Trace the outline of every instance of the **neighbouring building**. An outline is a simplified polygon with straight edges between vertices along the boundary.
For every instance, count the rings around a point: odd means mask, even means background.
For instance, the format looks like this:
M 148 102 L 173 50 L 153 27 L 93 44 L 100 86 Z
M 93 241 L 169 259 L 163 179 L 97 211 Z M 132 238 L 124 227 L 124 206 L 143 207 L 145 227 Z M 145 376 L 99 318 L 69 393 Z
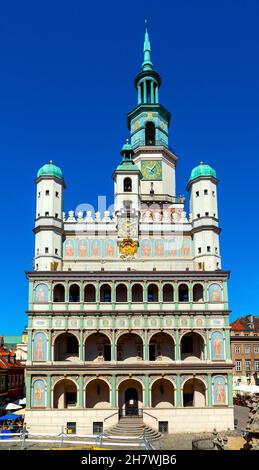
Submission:
M 24 374 L 25 370 L 25 366 L 17 360 L 15 353 L 14 353 L 3 346 L 0 346 L 0 403 L 5 401 L 6 398 L 13 400 L 24 397 L 25 385 Z
M 235 385 L 243 384 L 250 385 L 259 385 L 259 316 L 251 315 L 246 315 L 248 316 L 241 317 L 235 320 L 231 325 L 231 345 L 232 357 L 234 365 L 233 372 L 233 380 Z
M 28 325 L 28 356 L 26 368 L 27 407 L 26 422 L 32 432 L 60 432 L 62 426 L 72 426 L 79 433 L 89 433 L 115 424 L 122 416 L 135 414 L 143 417 L 144 422 L 158 429 L 170 432 L 222 430 L 233 427 L 232 376 L 233 365 L 231 360 L 228 291 L 227 284 L 230 273 L 221 268 L 217 198 L 218 181 L 215 169 L 202 162 L 191 171 L 187 186 L 190 197 L 188 208 L 183 196 L 177 196 L 175 180 L 178 157 L 169 145 L 170 112 L 160 103 L 159 92 L 161 77 L 154 69 L 151 59 L 149 36 L 146 30 L 144 45 L 144 61 L 135 81 L 137 104 L 128 114 L 127 119 L 130 138 L 123 146 L 121 152 L 122 157 L 113 174 L 114 186 L 114 207 L 112 211 L 71 210 L 67 213 L 63 212 L 65 183 L 61 169 L 51 161 L 39 169 L 36 180 L 36 205 L 34 270 L 27 273 L 29 288 Z M 86 182 L 88 178 L 95 179 L 98 186 L 98 172 L 102 166 L 100 161 L 95 175 L 83 175 Z
M 0 339 L 0 343 L 8 349 L 16 354 L 16 359 L 21 362 L 25 363 L 27 359 L 27 342 L 28 336 L 26 330 L 20 335 L 3 335 Z

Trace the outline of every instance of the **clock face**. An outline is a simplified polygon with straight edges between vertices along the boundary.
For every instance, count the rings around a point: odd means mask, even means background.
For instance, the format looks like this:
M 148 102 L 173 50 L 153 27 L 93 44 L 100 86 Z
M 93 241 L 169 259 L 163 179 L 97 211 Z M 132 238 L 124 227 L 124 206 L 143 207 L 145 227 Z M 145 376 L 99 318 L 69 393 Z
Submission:
M 141 164 L 141 171 L 144 179 L 149 180 L 158 180 L 162 179 L 162 162 L 157 160 L 150 160 L 146 161 L 142 161 Z

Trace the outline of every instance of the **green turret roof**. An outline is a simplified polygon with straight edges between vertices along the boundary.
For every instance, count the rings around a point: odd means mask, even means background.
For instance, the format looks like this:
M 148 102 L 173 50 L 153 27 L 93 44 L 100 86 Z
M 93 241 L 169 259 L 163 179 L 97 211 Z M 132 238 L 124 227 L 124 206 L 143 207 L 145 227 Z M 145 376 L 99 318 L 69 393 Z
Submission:
M 128 139 L 127 139 L 120 152 L 123 158 L 121 162 L 116 169 L 116 171 L 140 171 L 136 164 L 135 163 L 132 157 L 134 152 L 133 151 L 131 144 L 130 144 Z
M 197 178 L 202 177 L 207 177 L 205 176 L 213 177 L 217 179 L 217 175 L 215 170 L 210 166 L 207 164 L 202 163 L 204 162 L 200 162 L 200 164 L 194 168 L 193 169 L 190 176 L 189 182 L 190 182 Z
M 38 178 L 42 176 L 53 176 L 60 179 L 63 179 L 63 177 L 61 169 L 57 166 L 53 164 L 52 160 L 50 160 L 50 162 L 44 165 L 38 170 L 37 177 Z

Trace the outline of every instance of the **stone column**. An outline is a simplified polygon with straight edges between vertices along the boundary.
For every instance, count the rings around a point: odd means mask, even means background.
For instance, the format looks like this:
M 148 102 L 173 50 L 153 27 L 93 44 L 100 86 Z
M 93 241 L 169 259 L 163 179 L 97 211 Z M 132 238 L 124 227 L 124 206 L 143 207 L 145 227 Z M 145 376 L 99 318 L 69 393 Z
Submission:
M 150 405 L 150 398 L 149 381 L 149 377 L 150 376 L 146 375 L 144 377 L 145 390 L 144 403 L 144 407 L 149 407 Z
M 83 330 L 80 330 L 79 335 L 80 335 L 79 342 L 79 359 L 82 361 L 84 361 L 84 345 Z
M 138 85 L 138 104 L 142 103 L 141 102 L 141 85 Z
M 144 333 L 144 346 L 143 357 L 145 361 L 148 361 L 149 359 L 149 353 L 148 336 L 148 332 L 145 328 Z
M 182 406 L 181 387 L 181 379 L 180 375 L 176 375 L 176 405 L 177 407 L 181 407 Z
M 175 360 L 178 361 L 180 360 L 180 349 L 179 336 L 179 332 L 178 328 L 175 332 Z
M 116 335 L 115 330 L 112 330 L 112 334 L 111 347 L 111 359 L 112 361 L 116 361 L 117 357 L 116 359 Z
M 28 361 L 32 361 L 33 357 L 32 356 L 32 350 L 33 344 L 32 335 L 32 331 L 30 330 L 28 331 L 28 335 L 27 352 L 27 359 Z
M 111 406 L 113 407 L 117 407 L 117 392 L 116 388 L 117 384 L 117 380 L 116 376 L 113 375 L 111 378 Z
M 31 375 L 27 375 L 26 380 L 26 407 L 29 408 L 31 407 L 31 381 L 32 383 L 31 379 Z
M 210 360 L 211 360 L 211 343 L 209 335 L 209 331 L 210 330 L 206 329 L 206 344 L 207 354 L 207 358 L 205 359 Z
M 225 332 L 225 348 L 226 346 L 225 352 L 226 358 L 227 360 L 231 360 L 231 354 L 230 337 L 230 333 L 229 329 L 226 329 Z
M 53 358 L 52 357 L 52 334 L 51 330 L 49 330 L 48 335 L 48 354 L 47 352 L 48 361 L 51 361 L 55 359 Z
M 78 402 L 79 408 L 84 408 L 84 379 L 83 375 L 80 375 L 79 378 L 79 404 Z
M 52 383 L 51 379 L 51 375 L 48 375 L 47 378 L 47 408 L 51 408 L 51 387 Z
M 207 377 L 207 386 L 208 402 L 208 406 L 212 406 L 212 379 L 211 374 L 208 374 Z

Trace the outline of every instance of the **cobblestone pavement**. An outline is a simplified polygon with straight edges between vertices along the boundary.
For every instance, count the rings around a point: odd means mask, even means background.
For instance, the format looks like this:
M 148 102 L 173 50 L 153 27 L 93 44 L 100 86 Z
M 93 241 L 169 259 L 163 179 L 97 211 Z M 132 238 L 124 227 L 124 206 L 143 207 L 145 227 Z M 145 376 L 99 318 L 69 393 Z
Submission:
M 177 450 L 192 450 L 192 441 L 196 439 L 213 438 L 213 433 L 180 433 L 178 434 L 170 434 L 163 436 L 163 438 L 153 444 L 156 449 Z M 249 411 L 248 407 L 234 406 L 234 419 L 237 420 L 237 426 L 235 431 L 231 431 L 224 433 L 220 433 L 230 436 L 242 436 L 241 430 L 245 428 L 247 421 Z

